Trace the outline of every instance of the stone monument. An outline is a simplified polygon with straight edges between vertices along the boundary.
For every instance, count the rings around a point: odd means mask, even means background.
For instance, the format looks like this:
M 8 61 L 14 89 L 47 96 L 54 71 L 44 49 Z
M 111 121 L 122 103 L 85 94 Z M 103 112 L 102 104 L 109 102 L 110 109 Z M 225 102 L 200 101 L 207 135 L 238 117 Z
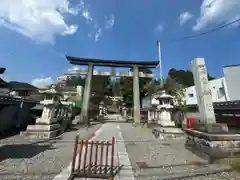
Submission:
M 212 99 L 211 93 L 208 82 L 208 75 L 207 70 L 205 64 L 205 60 L 202 58 L 198 58 L 192 61 L 192 68 L 195 86 L 195 88 L 197 96 L 198 107 L 200 115 L 200 121 L 198 126 L 197 127 L 199 130 L 211 133 L 217 133 L 228 132 L 228 127 L 225 125 L 216 123 L 215 116 Z
M 56 107 L 59 105 L 60 101 L 60 93 L 56 90 L 56 86 L 52 85 L 50 89 L 45 90 L 41 90 L 38 92 L 44 95 L 44 100 L 39 103 L 44 105 L 44 106 L 41 117 L 36 119 L 36 124 L 34 125 L 28 125 L 26 130 L 23 134 L 31 137 L 48 139 L 54 137 L 56 137 L 60 131 L 60 126 L 57 122 L 57 114 Z
M 205 60 L 202 58 L 198 58 L 192 61 L 193 74 L 196 92 L 198 99 L 198 108 L 200 113 L 200 117 L 199 121 L 194 129 L 186 129 L 187 138 L 186 145 L 192 149 L 193 148 L 198 151 L 202 152 L 203 154 L 208 156 L 211 162 L 216 159 L 221 158 L 227 157 L 232 155 L 236 152 L 240 152 L 240 134 L 235 134 L 228 132 L 228 126 L 224 124 L 220 124 L 216 122 L 212 100 L 211 94 L 208 83 L 208 75 L 207 70 L 205 66 Z

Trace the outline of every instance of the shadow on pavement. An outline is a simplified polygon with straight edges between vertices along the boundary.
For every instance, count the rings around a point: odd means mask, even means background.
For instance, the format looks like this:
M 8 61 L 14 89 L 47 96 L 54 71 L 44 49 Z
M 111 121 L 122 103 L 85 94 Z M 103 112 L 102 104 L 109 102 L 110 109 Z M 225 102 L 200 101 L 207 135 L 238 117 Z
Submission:
M 0 147 L 0 161 L 2 161 L 6 159 L 16 159 L 27 158 L 31 158 L 42 152 L 46 150 L 52 149 L 56 149 L 52 147 L 51 144 L 47 145 L 29 144 L 13 144 L 11 145 L 5 145 Z

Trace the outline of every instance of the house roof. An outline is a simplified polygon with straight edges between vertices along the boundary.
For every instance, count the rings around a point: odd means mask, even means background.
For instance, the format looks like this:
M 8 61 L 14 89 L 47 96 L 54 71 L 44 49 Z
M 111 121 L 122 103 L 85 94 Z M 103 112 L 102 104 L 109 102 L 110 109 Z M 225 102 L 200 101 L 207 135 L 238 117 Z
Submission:
M 238 67 L 239 66 L 240 68 L 240 64 L 234 64 L 232 65 L 227 65 L 223 66 L 223 68 L 234 67 Z

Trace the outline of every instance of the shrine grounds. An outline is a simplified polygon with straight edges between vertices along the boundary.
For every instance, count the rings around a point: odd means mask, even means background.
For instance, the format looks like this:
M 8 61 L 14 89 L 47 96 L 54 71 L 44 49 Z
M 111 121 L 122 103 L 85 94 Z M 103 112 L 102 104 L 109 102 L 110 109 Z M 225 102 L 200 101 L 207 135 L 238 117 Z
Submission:
M 111 122 L 106 122 L 103 124 L 97 123 L 88 128 L 78 126 L 60 136 L 54 140 L 46 141 L 35 141 L 23 136 L 17 135 L 6 138 L 0 139 L 0 179 L 5 180 L 9 179 L 14 180 L 48 180 L 67 179 L 68 174 L 67 170 L 72 160 L 73 146 L 73 142 L 76 134 L 80 134 L 80 139 L 87 139 L 94 138 L 98 140 L 110 140 L 112 136 L 116 136 L 118 150 L 115 155 L 115 160 L 124 167 L 114 179 L 140 180 L 155 179 L 184 179 L 189 180 L 195 179 L 204 180 L 206 179 L 211 180 L 240 179 L 240 175 L 228 166 L 223 165 L 209 164 L 207 160 L 201 158 L 189 150 L 184 146 L 185 140 L 184 136 L 179 138 L 163 137 L 156 139 L 152 134 L 151 129 L 144 127 L 133 127 L 131 123 L 127 123 L 116 115 L 111 117 Z

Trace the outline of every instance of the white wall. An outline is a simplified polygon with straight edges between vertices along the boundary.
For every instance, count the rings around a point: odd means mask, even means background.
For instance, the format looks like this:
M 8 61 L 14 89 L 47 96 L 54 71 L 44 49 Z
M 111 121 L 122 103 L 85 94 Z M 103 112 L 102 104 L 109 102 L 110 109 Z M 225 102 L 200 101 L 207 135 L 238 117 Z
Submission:
M 227 101 L 228 99 L 227 90 L 224 84 L 225 84 L 225 78 L 218 78 L 220 79 L 215 79 L 208 82 L 211 91 L 212 99 L 213 102 L 220 102 Z M 192 104 L 197 104 L 197 98 L 195 88 L 195 86 L 192 86 L 185 89 L 185 100 L 187 105 Z
M 228 90 L 229 96 L 229 100 L 233 101 L 236 100 L 240 100 L 240 80 L 239 82 L 240 74 L 240 65 L 232 65 L 228 66 L 225 66 L 224 69 L 224 76 L 226 80 L 226 85 Z

